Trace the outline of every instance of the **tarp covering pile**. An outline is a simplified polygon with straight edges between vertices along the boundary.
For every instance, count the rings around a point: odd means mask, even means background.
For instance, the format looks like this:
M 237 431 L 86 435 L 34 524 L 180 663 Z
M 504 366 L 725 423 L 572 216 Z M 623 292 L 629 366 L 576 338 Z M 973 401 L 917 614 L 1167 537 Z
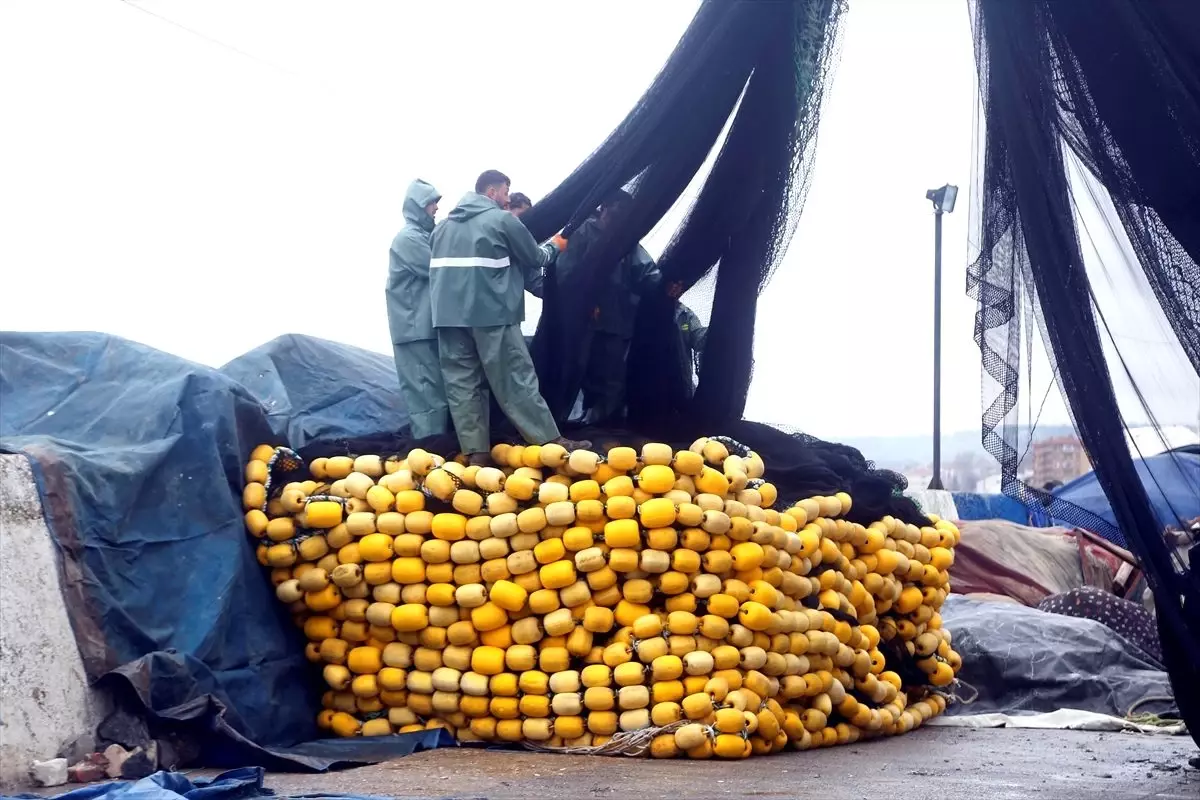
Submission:
M 962 541 L 956 558 L 955 591 L 959 594 L 985 593 L 1011 597 L 1028 606 L 1035 606 L 1048 596 L 1064 592 L 1085 584 L 1078 543 L 1069 530 L 1054 528 L 1031 528 L 997 520 L 961 523 Z
M 956 592 L 962 594 L 989 594 L 1013 598 L 1025 605 L 1036 606 L 1047 597 L 1085 586 L 1089 586 L 1139 602 L 1145 585 L 1141 571 L 1132 555 L 1091 533 L 1077 529 L 1028 527 L 998 519 L 959 522 L 963 540 L 956 557 Z
M 1150 502 L 1157 524 L 1163 529 L 1200 516 L 1200 447 L 1192 446 L 1167 453 L 1137 460 L 1134 467 Z M 1054 497 L 1086 510 L 1117 528 L 1118 521 L 1094 471 L 1054 490 Z
M 332 444 L 366 436 L 383 435 L 393 436 L 408 425 L 408 417 L 398 389 L 394 363 L 391 357 L 328 341 L 302 336 L 286 335 L 240 356 L 222 367 L 221 372 L 238 383 L 263 405 L 275 440 L 288 442 L 293 448 L 303 448 L 314 442 Z
M 1165 714 L 1176 711 L 1170 681 L 1161 663 L 1099 621 L 1045 612 L 1010 603 L 984 602 L 952 595 L 943 606 L 944 623 L 954 631 L 954 644 L 965 660 L 960 678 L 979 693 L 972 702 L 950 705 L 948 715 L 972 715 L 996 712 L 1017 713 L 1050 712 L 1064 707 L 1124 718 L 1131 712 Z
M 205 747 L 201 760 L 212 765 L 255 763 L 275 768 L 324 768 L 334 763 L 375 761 L 446 741 L 435 732 L 422 736 L 354 743 L 315 741 L 314 696 L 301 638 L 279 607 L 246 540 L 239 498 L 244 457 L 255 444 L 274 437 L 267 408 L 279 409 L 275 421 L 285 430 L 361 431 L 388 395 L 367 391 L 343 397 L 335 413 L 327 395 L 301 388 L 307 382 L 284 383 L 322 364 L 351 386 L 368 386 L 380 356 L 315 340 L 288 340 L 251 356 L 273 362 L 283 379 L 273 384 L 260 383 L 263 403 L 221 372 L 117 338 L 99 334 L 6 334 L 0 335 L 0 450 L 24 453 L 32 463 L 48 525 L 59 551 L 66 606 L 87 674 L 160 724 L 184 723 Z

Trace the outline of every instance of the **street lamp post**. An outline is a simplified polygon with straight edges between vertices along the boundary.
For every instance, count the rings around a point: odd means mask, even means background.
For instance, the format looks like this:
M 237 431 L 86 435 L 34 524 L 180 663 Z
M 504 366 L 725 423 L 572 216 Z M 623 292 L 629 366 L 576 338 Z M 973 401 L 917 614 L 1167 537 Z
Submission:
M 941 257 L 942 253 L 942 213 L 953 213 L 958 190 L 957 186 L 947 184 L 937 189 L 929 190 L 925 197 L 933 203 L 935 215 L 934 300 L 934 331 L 933 436 L 933 473 L 928 489 L 933 490 L 943 490 L 941 477 L 940 405 L 941 381 L 941 301 L 942 279 Z

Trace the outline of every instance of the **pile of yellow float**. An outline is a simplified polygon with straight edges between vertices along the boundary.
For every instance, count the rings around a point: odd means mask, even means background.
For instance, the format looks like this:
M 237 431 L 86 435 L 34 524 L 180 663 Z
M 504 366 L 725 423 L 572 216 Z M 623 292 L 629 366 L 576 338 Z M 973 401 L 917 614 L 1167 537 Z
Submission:
M 277 450 L 260 445 L 246 466 L 245 520 L 275 587 L 309 640 L 307 652 L 328 685 L 318 723 L 338 736 L 387 735 L 443 726 L 462 741 L 502 741 L 563 748 L 621 747 L 657 757 L 738 758 L 793 747 L 803 749 L 907 732 L 946 709 L 940 688 L 952 683 L 961 663 L 938 611 L 947 593 L 958 531 L 951 523 L 933 519 L 923 528 L 885 517 L 865 527 L 844 519 L 853 501 L 845 493 L 802 500 L 776 512 L 777 494 L 758 455 L 720 437 L 700 439 L 685 451 L 659 444 L 597 452 L 499 445 L 492 454 L 499 467 L 465 466 L 422 450 L 387 459 L 372 455 L 315 459 L 308 467 L 312 479 L 268 487 Z

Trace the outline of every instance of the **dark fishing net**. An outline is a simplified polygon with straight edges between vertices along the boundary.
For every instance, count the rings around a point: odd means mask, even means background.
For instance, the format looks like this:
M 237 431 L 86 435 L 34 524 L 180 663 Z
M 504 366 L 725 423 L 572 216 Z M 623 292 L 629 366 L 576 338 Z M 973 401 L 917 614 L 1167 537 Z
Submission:
M 716 157 L 686 217 L 660 259 L 664 285 L 678 280 L 687 289 L 715 270 L 709 341 L 694 394 L 672 328 L 673 303 L 663 291 L 644 298 L 640 305 L 628 359 L 627 400 L 629 420 L 642 429 L 681 414 L 713 424 L 742 417 L 753 366 L 752 347 L 757 297 L 787 246 L 801 210 L 820 107 L 843 5 L 833 0 L 775 3 L 711 2 L 705 2 L 669 60 L 636 107 L 601 146 L 566 181 L 523 217 L 537 237 L 546 238 L 561 227 L 569 234 L 592 213 L 600 199 L 615 188 L 626 187 L 634 198 L 627 212 L 572 273 L 547 294 L 533 350 L 544 394 L 560 418 L 569 410 L 579 390 L 578 378 L 561 365 L 580 360 L 570 345 L 584 339 L 588 305 L 608 267 L 654 228 L 714 153 Z
M 975 32 L 985 128 L 980 203 L 979 256 L 968 272 L 968 289 L 978 302 L 976 337 L 994 394 L 985 398 L 983 442 L 1002 463 L 1004 492 L 1059 519 L 1096 531 L 1131 549 L 1144 565 L 1155 595 L 1160 624 L 1181 707 L 1195 709 L 1193 666 L 1200 658 L 1200 587 L 1195 574 L 1165 540 L 1137 471 L 1126 433 L 1135 423 L 1160 433 L 1165 425 L 1195 416 L 1200 358 L 1200 239 L 1200 5 L 1176 0 L 1097 0 L 1088 3 L 1045 0 L 978 0 L 975 6 Z M 1017 408 L 1022 385 L 1022 355 L 1030 359 L 1036 325 L 1079 435 L 1113 511 L 1117 525 L 1021 483 Z M 1125 316 L 1139 313 L 1168 331 L 1178 359 L 1164 379 L 1150 377 L 1154 361 L 1164 359 L 1140 340 L 1113 332 Z M 1118 246 L 1096 245 L 1101 236 L 1109 236 Z
M 838 25 L 845 8 L 840 0 L 807 0 L 792 2 L 734 2 L 706 0 L 665 66 L 628 116 L 589 158 L 521 219 L 542 241 L 561 229 L 569 239 L 614 189 L 625 189 L 632 198 L 624 211 L 582 255 L 573 254 L 569 272 L 550 271 L 533 349 L 543 395 L 560 421 L 567 419 L 579 395 L 593 302 L 614 264 L 655 228 L 693 182 L 702 181 L 683 220 L 659 260 L 662 286 L 640 298 L 627 360 L 625 428 L 576 430 L 573 434 L 599 441 L 665 441 L 684 447 L 701 435 L 724 434 L 744 441 L 767 459 L 769 475 L 785 501 L 844 489 L 855 498 L 854 514 L 866 522 L 888 514 L 919 522 L 919 509 L 902 494 L 907 485 L 901 475 L 877 469 L 853 448 L 742 421 L 753 365 L 753 342 L 758 297 L 785 252 L 803 206 L 822 101 L 836 50 Z M 703 281 L 700 300 L 711 303 L 709 328 L 696 388 L 674 321 L 675 304 L 664 289 L 676 281 L 687 290 Z
M 918 507 L 902 493 L 904 478 L 894 473 L 878 469 L 855 448 L 749 421 L 733 421 L 717 429 L 705 430 L 684 425 L 670 425 L 651 434 L 628 428 L 610 427 L 578 427 L 574 433 L 593 442 L 593 448 L 602 453 L 616 446 L 631 446 L 639 449 L 648 442 L 665 442 L 677 449 L 687 449 L 692 442 L 704 435 L 726 436 L 757 452 L 767 465 L 766 478 L 778 488 L 778 508 L 784 508 L 801 499 L 844 491 L 852 496 L 853 504 L 847 519 L 866 525 L 889 515 L 917 525 L 927 524 Z M 452 434 L 415 442 L 403 434 L 382 434 L 332 441 L 321 441 L 301 449 L 300 454 L 307 463 L 318 457 L 370 454 L 405 456 L 414 445 L 441 454 L 452 454 L 458 452 L 458 443 Z M 520 441 L 515 431 L 501 427 L 495 431 L 496 441 Z
M 753 369 L 753 340 L 758 296 L 784 253 L 801 212 L 824 91 L 834 57 L 842 0 L 797 0 L 793 2 L 737 2 L 706 0 L 664 67 L 632 111 L 594 153 L 559 186 L 520 218 L 541 241 L 561 230 L 569 239 L 615 189 L 625 189 L 631 198 L 623 212 L 580 253 L 578 241 L 568 271 L 548 270 L 542 313 L 532 348 L 543 394 L 560 422 L 567 421 L 581 389 L 593 304 L 612 267 L 650 233 L 695 182 L 701 182 L 685 217 L 659 261 L 663 283 L 639 302 L 627 359 L 626 421 L 618 427 L 577 430 L 572 434 L 599 441 L 666 441 L 682 448 L 701 435 L 726 434 L 743 440 L 764 456 L 783 500 L 847 490 L 855 499 L 855 514 L 867 522 L 888 514 L 919 522 L 919 509 L 901 494 L 906 487 L 902 476 L 877 469 L 852 448 L 741 421 Z M 676 281 L 687 290 L 703 281 L 712 319 L 696 388 L 673 320 L 675 304 L 664 289 Z M 384 452 L 401 448 L 396 441 L 337 442 L 334 449 Z M 497 426 L 496 438 L 514 438 L 512 432 Z M 429 444 L 451 453 L 450 441 Z

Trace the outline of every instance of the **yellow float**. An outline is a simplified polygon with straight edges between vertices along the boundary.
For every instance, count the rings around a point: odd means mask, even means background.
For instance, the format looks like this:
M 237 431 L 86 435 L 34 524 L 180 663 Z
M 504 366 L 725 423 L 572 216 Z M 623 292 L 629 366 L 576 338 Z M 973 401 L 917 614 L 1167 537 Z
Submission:
M 864 526 L 847 518 L 854 502 L 847 493 L 801 499 L 781 511 L 761 457 L 717 436 L 678 451 L 659 443 L 594 452 L 498 444 L 491 454 L 498 467 L 476 468 L 416 448 L 403 457 L 365 455 L 314 459 L 302 479 L 274 486 L 276 460 L 303 465 L 290 451 L 261 444 L 250 454 L 242 496 L 247 529 L 282 601 L 310 642 L 306 652 L 327 685 L 318 724 L 335 736 L 376 736 L 445 727 L 461 741 L 509 741 L 550 748 L 599 748 L 637 741 L 628 751 L 655 757 L 740 758 L 790 748 L 807 749 L 908 732 L 946 709 L 945 693 L 962 664 L 940 615 L 960 534 L 952 523 L 931 517 L 920 527 L 887 516 Z

